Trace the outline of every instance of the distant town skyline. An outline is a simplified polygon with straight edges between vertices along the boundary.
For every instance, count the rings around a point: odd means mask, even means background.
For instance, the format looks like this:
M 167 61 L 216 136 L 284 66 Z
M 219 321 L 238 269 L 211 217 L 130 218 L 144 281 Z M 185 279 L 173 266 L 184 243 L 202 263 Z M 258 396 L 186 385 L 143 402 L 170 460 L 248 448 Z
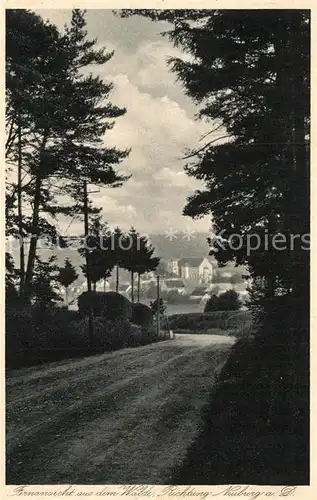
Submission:
M 132 174 L 131 178 L 119 189 L 101 188 L 99 192 L 91 194 L 91 199 L 96 206 L 103 208 L 103 219 L 112 226 L 119 225 L 124 231 L 133 224 L 138 231 L 162 233 L 169 230 L 207 232 L 210 225 L 210 217 L 195 221 L 188 217 L 181 216 L 187 197 L 203 186 L 200 182 L 187 176 L 183 169 L 185 162 L 182 158 L 186 149 L 201 146 L 200 138 L 212 127 L 204 123 L 195 121 L 194 116 L 198 110 L 185 95 L 175 76 L 167 67 L 166 60 L 169 56 L 184 56 L 166 39 L 159 34 L 170 27 L 165 23 L 156 24 L 144 18 L 136 17 L 122 19 L 114 15 L 111 10 L 100 10 L 88 9 L 86 15 L 88 37 L 98 39 L 98 46 L 105 46 L 109 52 L 114 50 L 114 57 L 100 68 L 91 67 L 92 74 L 98 74 L 115 85 L 109 99 L 115 104 L 127 108 L 127 113 L 116 121 L 114 129 L 108 132 L 105 137 L 106 144 L 120 148 L 131 148 L 130 156 L 121 164 L 120 169 L 123 173 Z M 34 11 L 44 19 L 48 19 L 62 30 L 65 24 L 70 22 L 71 10 L 45 10 Z M 68 229 L 70 219 L 59 218 L 59 225 L 62 231 L 67 230 L 68 234 L 80 234 L 82 230 L 82 221 L 74 220 Z

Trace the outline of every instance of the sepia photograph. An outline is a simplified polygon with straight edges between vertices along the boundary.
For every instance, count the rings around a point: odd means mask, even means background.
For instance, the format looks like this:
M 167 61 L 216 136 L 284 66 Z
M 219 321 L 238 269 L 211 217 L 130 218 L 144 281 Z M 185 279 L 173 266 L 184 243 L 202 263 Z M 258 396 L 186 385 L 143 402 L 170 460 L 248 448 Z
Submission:
M 297 486 L 310 486 L 310 221 L 311 10 L 299 9 L 201 9 L 197 8 L 153 9 L 68 8 L 59 1 L 46 8 L 5 8 L 5 277 L 5 485 L 14 485 L 17 496 L 26 495 L 28 485 L 66 485 L 63 495 L 73 496 L 71 485 L 125 485 L 119 495 L 156 497 L 152 486 L 161 485 L 166 496 L 206 498 L 195 486 L 227 485 L 219 491 L 227 496 L 256 497 L 247 485 L 280 486 L 280 496 L 292 496 Z

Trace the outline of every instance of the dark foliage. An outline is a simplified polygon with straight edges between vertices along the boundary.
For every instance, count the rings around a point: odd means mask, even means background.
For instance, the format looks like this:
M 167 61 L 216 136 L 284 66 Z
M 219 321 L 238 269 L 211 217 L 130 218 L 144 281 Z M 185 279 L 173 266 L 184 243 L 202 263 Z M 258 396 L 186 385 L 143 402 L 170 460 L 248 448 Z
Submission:
M 6 370 L 56 361 L 71 358 L 79 358 L 127 347 L 135 347 L 157 341 L 156 331 L 152 324 L 145 325 L 138 327 L 134 325 L 123 315 L 109 318 L 102 316 L 94 317 L 94 333 L 91 346 L 90 342 L 88 318 L 80 316 L 77 311 L 69 311 L 65 308 L 47 307 L 30 307 L 6 308 L 6 337 L 5 341 L 6 353 Z
M 73 9 L 70 25 L 61 32 L 54 26 L 31 11 L 20 9 L 6 9 L 6 120 L 7 132 L 6 155 L 8 162 L 21 173 L 23 163 L 23 178 L 18 176 L 18 182 L 8 186 L 6 212 L 10 234 L 22 236 L 33 234 L 28 251 L 28 255 L 21 264 L 20 274 L 27 294 L 31 293 L 38 241 L 41 233 L 57 237 L 56 225 L 48 222 L 47 214 L 54 218 L 57 214 L 72 215 L 82 212 L 84 181 L 117 187 L 129 178 L 118 174 L 115 168 L 128 154 L 129 150 L 119 150 L 115 147 L 105 147 L 103 140 L 104 134 L 114 126 L 115 119 L 125 114 L 125 110 L 111 104 L 109 100 L 112 84 L 91 73 L 83 76 L 83 68 L 93 65 L 101 66 L 111 59 L 113 52 L 106 52 L 105 48 L 96 49 L 96 40 L 88 40 L 84 11 Z M 60 205 L 58 195 L 68 195 L 72 201 L 68 206 Z M 27 216 L 24 209 L 27 205 L 31 208 L 31 216 Z
M 230 311 L 239 310 L 241 306 L 241 302 L 239 296 L 235 290 L 229 290 L 217 296 L 213 293 L 206 303 L 204 312 L 219 311 Z
M 249 264 L 252 277 L 259 276 L 268 281 L 271 297 L 279 287 L 297 297 L 309 295 L 309 199 L 310 195 L 309 174 L 310 76 L 310 12 L 306 10 L 205 10 L 128 10 L 121 13 L 123 17 L 138 14 L 156 21 L 168 21 L 172 27 L 164 33 L 174 44 L 190 57 L 170 58 L 170 67 L 182 84 L 186 93 L 199 107 L 197 117 L 216 124 L 205 137 L 205 144 L 197 150 L 190 151 L 186 156 L 191 162 L 185 167 L 188 174 L 203 182 L 203 187 L 189 198 L 183 213 L 194 218 L 212 214 L 214 232 L 221 235 L 221 240 L 211 241 L 213 255 L 221 264 L 233 260 L 239 264 Z M 260 239 L 259 248 L 251 251 L 246 239 L 255 233 Z M 283 245 L 272 242 L 282 238 Z M 295 244 L 291 236 L 299 235 Z
M 136 303 L 132 304 L 132 312 L 131 321 L 132 323 L 140 326 L 147 327 L 151 326 L 153 323 L 153 313 L 150 307 L 146 306 L 145 304 L 139 303 Z
M 83 292 L 78 298 L 78 306 L 79 314 L 86 317 L 89 313 L 89 307 L 92 305 L 94 315 L 103 317 L 110 320 L 121 317 L 128 319 L 130 319 L 132 312 L 130 301 L 122 295 L 115 292 L 96 292 L 93 291 L 89 292 Z
M 140 276 L 146 272 L 152 271 L 156 269 L 160 261 L 158 257 L 153 256 L 155 250 L 151 245 L 145 236 L 140 235 L 133 226 L 130 231 L 124 235 L 124 238 L 122 242 L 121 261 L 121 267 L 129 271 L 131 275 L 131 298 L 134 303 L 134 275 L 137 274 L 138 278 L 137 295 L 139 301 L 140 295 Z
M 309 352 L 308 343 L 302 340 L 309 337 L 309 327 L 302 320 L 308 306 L 301 301 L 285 299 L 280 297 L 266 305 L 267 314 L 262 326 L 258 328 L 255 336 L 242 339 L 236 343 L 205 409 L 203 416 L 204 423 L 197 440 L 191 447 L 181 469 L 176 472 L 173 478 L 173 484 L 204 484 L 309 485 L 309 448 L 310 444 L 309 421 Z M 272 333 L 268 339 L 268 330 Z M 286 335 L 289 341 L 284 343 Z
M 164 315 L 166 311 L 166 306 L 162 298 L 160 298 L 159 301 L 157 299 L 151 302 L 150 303 L 150 307 L 153 313 L 153 314 L 157 314 L 158 310 L 159 312 L 159 313 Z
M 101 279 L 106 279 L 110 277 L 115 264 L 119 262 L 119 256 L 118 247 L 113 243 L 116 242 L 115 234 L 111 233 L 109 226 L 103 222 L 99 215 L 92 219 L 89 225 L 89 234 L 86 239 L 86 248 L 83 247 L 78 250 L 79 254 L 86 259 L 86 263 L 81 266 L 84 275 L 87 277 L 87 260 L 88 258 L 89 276 L 94 288 Z
M 227 330 L 234 330 L 239 331 L 239 336 L 249 333 L 251 322 L 251 314 L 247 311 L 213 311 L 215 312 L 203 313 L 199 313 L 177 314 L 169 316 L 169 326 L 174 331 L 183 331 L 187 333 L 207 333 L 215 329 L 224 331 L 224 334 L 227 334 Z M 237 332 L 233 334 L 238 334 Z
M 75 268 L 71 263 L 68 257 L 65 261 L 64 266 L 59 269 L 58 282 L 67 289 L 78 277 L 78 273 L 77 273 Z

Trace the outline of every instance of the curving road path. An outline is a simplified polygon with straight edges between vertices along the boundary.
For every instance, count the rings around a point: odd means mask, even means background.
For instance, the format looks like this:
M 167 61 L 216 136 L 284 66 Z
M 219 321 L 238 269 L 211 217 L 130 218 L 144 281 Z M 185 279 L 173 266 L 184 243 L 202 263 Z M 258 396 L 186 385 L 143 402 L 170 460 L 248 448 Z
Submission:
M 232 337 L 205 335 L 176 335 L 176 339 L 133 349 L 128 349 L 82 359 L 55 363 L 44 366 L 9 371 L 6 388 L 7 408 L 7 484 L 165 484 L 169 482 L 171 471 L 180 465 L 199 428 L 201 408 L 206 402 L 216 376 L 228 356 L 230 348 L 234 341 Z

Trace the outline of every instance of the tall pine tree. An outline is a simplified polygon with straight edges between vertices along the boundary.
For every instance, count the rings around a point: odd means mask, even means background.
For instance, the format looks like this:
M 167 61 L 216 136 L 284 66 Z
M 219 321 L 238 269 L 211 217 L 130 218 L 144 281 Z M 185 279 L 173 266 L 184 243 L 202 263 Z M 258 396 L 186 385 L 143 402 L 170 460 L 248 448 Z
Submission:
M 7 74 L 8 158 L 10 162 L 21 164 L 26 178 L 24 183 L 20 176 L 13 189 L 24 196 L 24 203 L 31 207 L 32 214 L 29 223 L 25 225 L 26 231 L 32 235 L 25 273 L 25 290 L 29 289 L 33 276 L 38 238 L 43 231 L 41 213 L 54 218 L 59 214 L 73 214 L 82 212 L 82 190 L 83 180 L 104 185 L 119 186 L 128 178 L 117 173 L 113 167 L 126 158 L 128 151 L 104 147 L 103 142 L 104 133 L 114 126 L 114 119 L 123 115 L 126 111 L 113 105 L 108 100 L 113 85 L 91 75 L 83 77 L 83 70 L 89 65 L 102 65 L 111 59 L 113 53 L 95 49 L 96 40 L 88 40 L 85 26 L 84 11 L 73 10 L 71 24 L 62 35 L 53 25 L 44 22 L 36 15 L 28 11 L 8 10 L 7 15 Z M 62 194 L 72 197 L 73 206 L 61 206 L 56 197 Z M 25 38 L 27 39 L 30 56 L 26 64 L 21 66 Z M 19 226 L 23 216 L 19 213 Z M 32 68 L 28 73 L 24 68 Z M 30 25 L 36 27 L 30 31 Z
M 309 237 L 309 133 L 310 99 L 310 11 L 296 10 L 160 10 L 122 11 L 122 17 L 138 13 L 154 20 L 171 22 L 172 28 L 164 34 L 190 57 L 169 59 L 170 67 L 182 84 L 186 93 L 199 107 L 198 118 L 214 124 L 205 138 L 205 146 L 188 152 L 187 173 L 203 182 L 204 186 L 189 198 L 183 213 L 194 218 L 212 214 L 215 233 L 221 233 L 223 240 L 214 242 L 215 256 L 221 264 L 233 259 L 239 264 L 249 264 L 253 276 L 265 277 L 268 293 L 273 296 L 278 289 L 297 297 L 308 297 L 309 281 L 309 254 L 307 250 Z M 251 233 L 259 235 L 261 244 L 257 250 L 249 251 L 247 241 Z M 280 232 L 285 236 L 285 245 L 273 244 L 272 240 Z M 270 239 L 266 249 L 265 237 Z

